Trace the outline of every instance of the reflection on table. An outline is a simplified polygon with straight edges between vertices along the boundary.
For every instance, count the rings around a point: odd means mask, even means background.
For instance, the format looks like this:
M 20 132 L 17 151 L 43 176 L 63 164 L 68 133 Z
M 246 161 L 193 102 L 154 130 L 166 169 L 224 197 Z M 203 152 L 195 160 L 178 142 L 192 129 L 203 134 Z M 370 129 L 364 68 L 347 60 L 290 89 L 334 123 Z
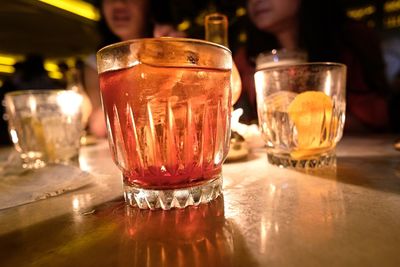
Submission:
M 11 208 L 0 210 L 0 252 L 1 266 L 212 266 L 399 266 L 400 226 L 400 154 L 392 148 L 392 137 L 358 138 L 345 138 L 339 145 L 337 152 L 337 168 L 307 173 L 279 168 L 267 164 L 264 147 L 250 143 L 251 153 L 247 160 L 225 164 L 223 169 L 224 181 L 224 195 L 208 205 L 179 210 L 149 212 L 126 207 L 121 196 L 121 177 L 111 159 L 106 142 L 82 149 L 80 157 L 80 168 L 93 175 L 93 182 L 85 187 L 50 198 Z M 0 150 L 0 158 L 5 159 L 11 150 Z

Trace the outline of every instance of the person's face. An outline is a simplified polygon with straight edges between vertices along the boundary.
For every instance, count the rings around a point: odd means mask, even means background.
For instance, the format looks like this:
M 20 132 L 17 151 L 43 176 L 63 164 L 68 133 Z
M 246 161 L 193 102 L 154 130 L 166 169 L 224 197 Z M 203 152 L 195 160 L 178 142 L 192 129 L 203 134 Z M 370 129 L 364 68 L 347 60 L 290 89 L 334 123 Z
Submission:
M 130 39 L 143 37 L 144 31 L 146 27 L 147 15 L 148 15 L 147 8 L 147 0 L 103 0 L 103 5 L 102 7 L 104 16 L 107 24 L 111 31 L 116 35 L 122 40 L 126 40 Z
M 284 27 L 288 21 L 292 21 L 296 19 L 300 5 L 301 0 L 248 0 L 248 11 L 250 18 L 257 28 L 263 31 L 274 33 Z

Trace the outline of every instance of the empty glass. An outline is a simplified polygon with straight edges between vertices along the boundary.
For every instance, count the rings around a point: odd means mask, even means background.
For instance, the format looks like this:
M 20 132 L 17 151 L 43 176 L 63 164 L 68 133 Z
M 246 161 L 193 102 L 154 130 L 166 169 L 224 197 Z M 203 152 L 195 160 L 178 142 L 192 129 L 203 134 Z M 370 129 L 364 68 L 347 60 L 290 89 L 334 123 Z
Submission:
M 27 91 L 16 91 L 5 94 L 5 101 L 10 135 L 16 149 L 20 154 L 23 168 L 39 168 L 44 166 L 49 163 L 67 163 L 77 159 L 79 154 L 80 138 L 82 129 L 81 122 L 82 116 L 81 112 L 82 96 L 72 91 L 62 90 L 31 90 Z
M 335 148 L 342 135 L 345 118 L 345 100 L 346 66 L 338 63 L 305 63 L 303 64 L 264 68 L 256 72 L 255 77 L 259 123 L 263 138 L 266 143 L 269 162 L 278 166 L 298 168 L 314 168 L 332 165 L 335 161 Z

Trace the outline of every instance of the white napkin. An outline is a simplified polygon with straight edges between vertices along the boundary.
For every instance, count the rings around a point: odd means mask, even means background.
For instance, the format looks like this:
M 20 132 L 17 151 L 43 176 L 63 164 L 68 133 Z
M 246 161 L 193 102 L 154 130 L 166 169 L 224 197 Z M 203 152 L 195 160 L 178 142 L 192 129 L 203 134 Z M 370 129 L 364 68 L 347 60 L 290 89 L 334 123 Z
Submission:
M 90 174 L 81 170 L 79 167 L 70 165 L 49 165 L 43 168 L 35 170 L 26 170 L 22 169 L 18 154 L 15 152 L 11 152 L 6 159 L 3 153 L 0 157 L 0 210 L 29 203 L 40 200 L 59 195 L 65 192 L 78 189 L 87 185 L 94 181 L 94 177 Z

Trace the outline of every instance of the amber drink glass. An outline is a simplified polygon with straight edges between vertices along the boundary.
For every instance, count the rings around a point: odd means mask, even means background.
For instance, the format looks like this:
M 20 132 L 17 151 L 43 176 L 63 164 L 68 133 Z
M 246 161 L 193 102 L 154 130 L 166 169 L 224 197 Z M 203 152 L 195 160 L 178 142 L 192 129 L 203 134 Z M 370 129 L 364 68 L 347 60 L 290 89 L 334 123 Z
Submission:
M 255 75 L 259 124 L 267 149 L 269 163 L 283 167 L 311 169 L 335 165 L 335 148 L 342 136 L 345 119 L 345 100 L 346 66 L 338 63 L 303 63 L 294 65 L 288 65 L 277 67 L 270 67 L 258 70 Z

